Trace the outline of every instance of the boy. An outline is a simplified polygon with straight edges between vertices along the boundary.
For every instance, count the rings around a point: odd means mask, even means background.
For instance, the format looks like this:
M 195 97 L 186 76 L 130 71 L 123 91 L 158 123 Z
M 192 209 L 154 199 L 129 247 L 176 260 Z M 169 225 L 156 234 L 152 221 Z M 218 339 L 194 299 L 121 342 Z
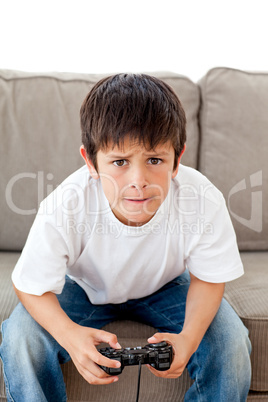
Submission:
M 98 365 L 117 367 L 121 363 L 108 359 L 97 352 L 96 345 L 106 341 L 112 348 L 120 348 L 116 335 L 100 329 L 109 322 L 127 317 L 152 325 L 159 331 L 147 340 L 152 344 L 165 340 L 173 346 L 174 358 L 169 371 L 161 372 L 149 367 L 150 371 L 158 377 L 175 378 L 181 375 L 186 366 L 195 382 L 185 395 L 185 401 L 245 401 L 250 386 L 250 344 L 246 328 L 223 298 L 224 282 L 240 277 L 243 272 L 233 228 L 221 193 L 203 176 L 195 170 L 180 165 L 180 160 L 185 148 L 185 114 L 178 98 L 171 88 L 160 80 L 146 75 L 119 74 L 102 80 L 90 91 L 81 108 L 82 152 L 86 165 L 73 174 L 42 202 L 24 249 L 12 275 L 15 290 L 21 302 L 3 325 L 3 342 L 0 350 L 5 372 L 7 394 L 9 401 L 66 401 L 66 395 L 60 364 L 72 359 L 81 375 L 91 384 L 109 384 L 118 380 L 118 376 L 108 376 Z

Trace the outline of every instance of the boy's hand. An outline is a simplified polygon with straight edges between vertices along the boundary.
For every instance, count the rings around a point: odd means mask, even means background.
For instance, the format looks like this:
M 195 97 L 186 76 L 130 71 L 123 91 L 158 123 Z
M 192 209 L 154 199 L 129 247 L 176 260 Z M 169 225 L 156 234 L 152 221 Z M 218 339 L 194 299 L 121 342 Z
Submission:
M 177 378 L 181 376 L 190 358 L 195 351 L 195 349 L 184 335 L 182 331 L 180 334 L 162 333 L 157 333 L 152 337 L 148 339 L 148 343 L 158 343 L 162 341 L 165 341 L 173 347 L 173 361 L 169 370 L 163 371 L 156 370 L 152 366 L 148 365 L 147 366 L 152 373 L 157 377 L 170 378 Z
M 80 326 L 75 323 L 75 327 L 67 334 L 64 344 L 64 347 L 68 352 L 78 371 L 84 378 L 88 382 L 91 384 L 109 384 L 118 380 L 118 376 L 110 376 L 97 365 L 101 365 L 115 368 L 120 366 L 120 362 L 110 359 L 105 357 L 97 351 L 96 346 L 97 345 L 103 342 L 107 343 L 112 347 L 119 350 L 121 347 L 117 341 L 116 335 L 102 330 Z
M 173 346 L 174 357 L 173 362 L 169 370 L 161 372 L 149 367 L 150 371 L 158 377 L 173 378 L 179 377 L 182 373 L 192 355 L 197 349 L 204 335 L 216 314 L 220 305 L 224 291 L 224 283 L 211 283 L 205 282 L 190 274 L 191 280 L 187 296 L 186 304 L 185 319 L 182 331 L 178 334 L 162 333 L 157 333 L 152 337 L 148 339 L 148 343 L 157 343 L 163 341 L 165 341 Z
M 119 362 L 105 357 L 97 351 L 96 346 L 103 342 L 107 343 L 112 347 L 116 349 L 122 348 L 117 341 L 117 336 L 105 331 L 81 326 L 73 322 L 62 309 L 56 296 L 54 293 L 48 292 L 40 296 L 28 294 L 20 291 L 14 287 L 16 293 L 21 302 L 36 321 L 51 334 L 56 341 L 65 349 L 66 349 L 80 374 L 91 384 L 109 384 L 118 380 L 118 377 L 110 376 L 97 365 L 101 365 L 114 368 L 120 366 Z

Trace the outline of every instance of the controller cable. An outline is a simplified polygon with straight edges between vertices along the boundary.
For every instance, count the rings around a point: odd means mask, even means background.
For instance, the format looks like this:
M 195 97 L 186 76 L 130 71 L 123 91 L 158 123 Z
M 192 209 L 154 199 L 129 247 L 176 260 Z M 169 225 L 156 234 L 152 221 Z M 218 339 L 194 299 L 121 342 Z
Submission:
M 139 360 L 139 369 L 138 378 L 137 391 L 136 402 L 138 402 L 139 398 L 140 385 L 141 371 L 142 363 L 141 365 L 141 360 Z

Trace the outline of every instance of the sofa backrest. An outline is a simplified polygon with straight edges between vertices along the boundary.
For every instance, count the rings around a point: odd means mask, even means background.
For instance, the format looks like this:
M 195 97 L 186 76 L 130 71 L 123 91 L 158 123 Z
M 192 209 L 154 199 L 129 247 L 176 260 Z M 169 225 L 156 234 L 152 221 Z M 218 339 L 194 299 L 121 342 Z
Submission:
M 228 68 L 216 68 L 209 71 L 200 82 L 201 92 L 201 107 L 200 120 L 201 136 L 199 162 L 199 170 L 211 180 L 224 194 L 236 232 L 240 250 L 268 250 L 268 244 L 268 105 L 268 73 L 251 73 Z
M 82 165 L 83 161 L 79 154 L 80 140 L 80 130 L 79 113 L 80 107 L 87 93 L 98 80 L 104 77 L 103 75 L 94 75 L 63 73 L 37 74 L 5 70 L 0 70 L 0 137 L 1 141 L 0 154 L 0 191 L 1 195 L 0 204 L 0 250 L 22 250 L 40 202 L 70 174 Z M 150 73 L 159 77 L 172 86 L 181 100 L 186 112 L 188 123 L 188 130 L 187 149 L 183 159 L 183 163 L 196 168 L 197 164 L 199 139 L 198 114 L 200 106 L 200 98 L 198 86 L 185 77 L 175 74 L 165 73 Z

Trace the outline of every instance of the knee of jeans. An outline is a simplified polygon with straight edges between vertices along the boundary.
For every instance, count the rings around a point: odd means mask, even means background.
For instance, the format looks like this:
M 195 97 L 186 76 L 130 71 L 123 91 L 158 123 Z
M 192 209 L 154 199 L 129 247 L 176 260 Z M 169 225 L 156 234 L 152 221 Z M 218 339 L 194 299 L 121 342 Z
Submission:
M 228 306 L 223 313 L 219 312 L 217 319 L 221 323 L 218 328 L 218 332 L 216 332 L 216 342 L 219 348 L 218 352 L 219 358 L 229 366 L 238 367 L 243 371 L 244 368 L 247 371 L 250 365 L 251 342 L 248 335 L 249 333 L 248 329 L 246 328 L 241 320 L 230 306 Z M 217 321 L 216 324 L 217 327 Z
M 24 359 L 28 354 L 34 355 L 36 349 L 40 349 L 40 340 L 44 335 L 44 331 L 40 325 L 34 320 L 20 303 L 15 309 L 11 315 L 7 320 L 3 322 L 2 327 L 2 333 L 3 339 L 2 343 L 1 348 L 2 355 L 6 354 L 15 356 L 17 360 L 21 357 Z
M 225 340 L 225 344 L 229 351 L 228 355 L 232 362 L 237 364 L 241 367 L 245 366 L 250 363 L 251 343 L 249 339 L 248 332 L 247 328 L 241 323 L 240 327 L 233 330 L 229 332 L 229 337 Z
M 251 343 L 249 339 L 248 331 L 241 321 L 241 326 L 236 326 L 236 330 L 231 331 L 229 336 L 224 346 L 228 349 L 228 352 L 224 354 L 223 359 L 223 365 L 228 373 L 230 380 L 230 384 L 233 380 L 239 387 L 249 389 L 250 384 L 251 380 L 251 362 L 250 358 L 251 348 Z

